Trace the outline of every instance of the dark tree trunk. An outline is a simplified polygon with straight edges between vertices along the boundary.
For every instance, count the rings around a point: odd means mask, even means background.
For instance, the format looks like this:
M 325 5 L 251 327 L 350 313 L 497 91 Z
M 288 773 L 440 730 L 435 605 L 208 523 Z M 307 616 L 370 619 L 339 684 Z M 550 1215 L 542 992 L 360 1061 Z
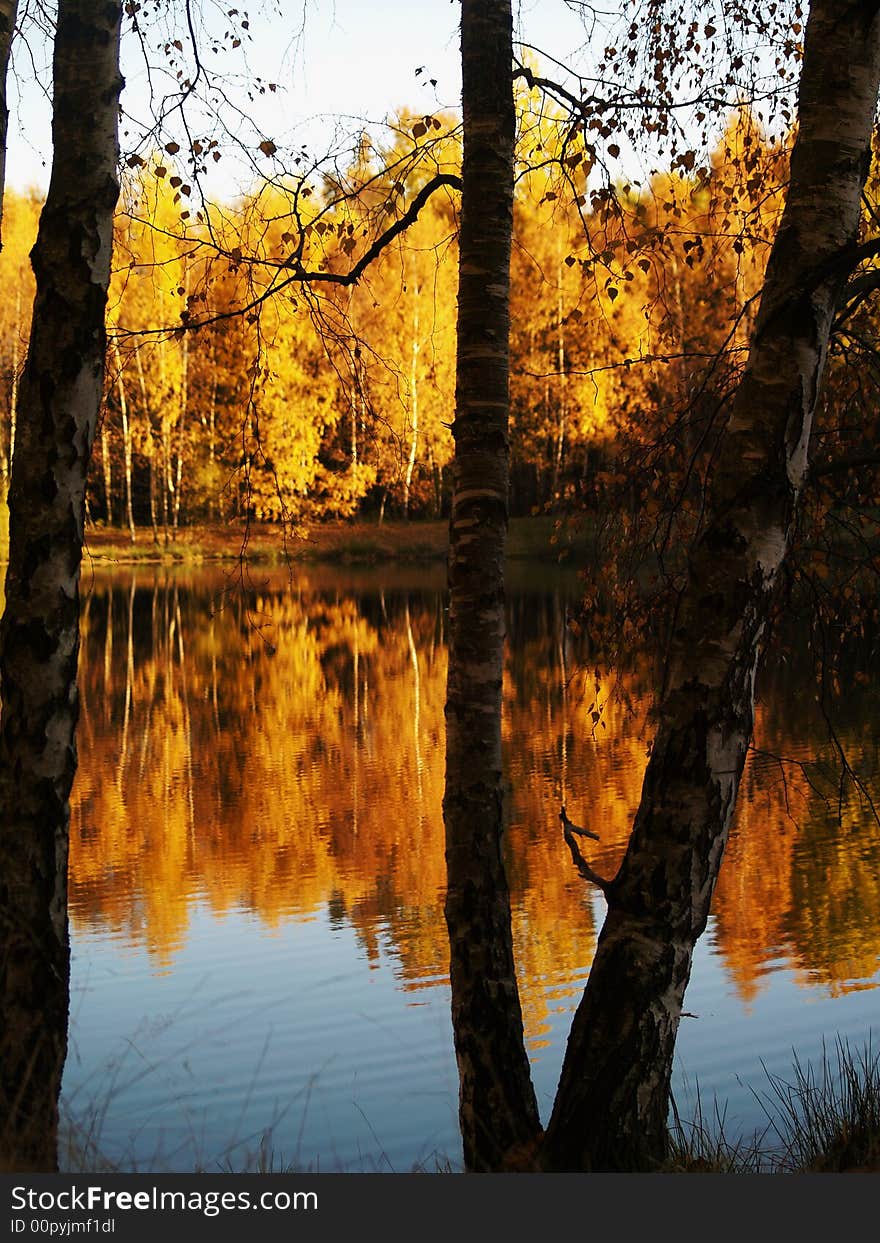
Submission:
M 2 226 L 3 197 L 5 186 L 6 153 L 8 130 L 7 77 L 13 33 L 17 14 L 17 0 L 0 0 L 0 226 Z M 2 238 L 0 238 L 0 248 L 2 248 Z
M 449 665 L 446 711 L 447 756 L 444 806 L 448 886 L 446 908 L 451 954 L 452 1013 L 460 1081 L 460 1118 L 466 1167 L 470 1170 L 495 1170 L 509 1166 L 539 1135 L 539 1119 L 526 1056 L 512 948 L 509 897 L 502 855 L 501 704 L 504 633 L 503 560 L 508 518 L 509 269 L 512 219 L 514 118 L 512 83 L 512 29 L 510 0 L 463 0 L 461 29 L 463 81 L 464 149 L 460 250 L 455 442 L 449 564 L 450 610 Z
M 9 112 L 7 98 L 7 81 L 12 41 L 17 12 L 17 0 L 0 0 L 0 250 L 2 250 L 2 227 Z M 14 438 L 17 372 L 18 321 L 13 332 L 12 351 L 12 369 L 10 403 L 10 422 L 7 452 L 0 453 L 0 508 L 4 504 L 8 493 L 8 482 Z M 0 525 L 5 526 L 5 513 L 0 518 Z M 20 305 L 21 294 L 18 289 L 17 300 Z
M 0 629 L 0 674 L 2 678 L 2 729 L 0 733 L 0 1004 L 3 1010 L 0 1031 L 0 1161 L 10 1168 L 51 1170 L 56 1164 L 57 1100 L 66 1049 L 69 955 L 66 898 L 69 796 L 76 765 L 75 731 L 78 709 L 76 675 L 79 640 L 79 584 L 86 478 L 102 391 L 105 345 L 104 312 L 109 279 L 113 212 L 117 197 L 120 3 L 116 0 L 59 0 L 54 59 L 53 169 L 32 259 L 37 285 L 28 358 L 21 384 L 18 427 L 10 492 L 10 559 L 6 582 L 6 605 Z
M 805 477 L 810 430 L 835 308 L 854 248 L 880 77 L 880 20 L 877 0 L 813 0 L 807 25 L 799 101 L 799 125 L 785 210 L 771 255 L 746 371 L 735 400 L 708 496 L 708 521 L 690 556 L 688 582 L 677 616 L 659 725 L 627 854 L 607 894 L 609 907 L 585 993 L 575 1018 L 543 1152 L 544 1167 L 559 1170 L 651 1168 L 664 1155 L 673 1050 L 695 945 L 706 923 L 753 725 L 755 676 L 775 585 L 789 545 L 798 496 Z

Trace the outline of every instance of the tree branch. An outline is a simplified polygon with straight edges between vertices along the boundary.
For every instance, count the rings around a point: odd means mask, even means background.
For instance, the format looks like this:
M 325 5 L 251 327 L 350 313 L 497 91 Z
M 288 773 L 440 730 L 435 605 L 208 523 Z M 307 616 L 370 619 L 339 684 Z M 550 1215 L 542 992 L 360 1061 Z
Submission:
M 249 314 L 275 295 L 294 284 L 333 284 L 344 287 L 356 284 L 368 266 L 377 259 L 390 243 L 416 221 L 421 210 L 435 191 L 445 186 L 461 190 L 462 183 L 459 175 L 443 173 L 431 178 L 416 195 L 404 213 L 378 237 L 349 271 L 344 273 L 306 270 L 299 266 L 297 257 L 277 266 L 279 271 L 285 271 L 294 264 L 293 273 L 280 281 L 273 281 L 262 293 L 234 310 L 219 312 L 198 320 L 191 319 L 184 313 L 179 324 L 141 330 L 129 330 L 119 335 L 147 337 L 173 332 L 195 331 L 221 321 Z M 230 253 L 218 251 L 232 262 L 236 257 Z
M 809 475 L 810 481 L 827 476 L 845 472 L 851 470 L 880 465 L 880 455 L 876 452 L 867 452 L 865 453 L 855 453 L 820 464 L 813 464 L 810 469 Z
M 839 301 L 840 308 L 835 319 L 833 331 L 837 332 L 848 319 L 853 315 L 858 308 L 880 285 L 880 268 L 873 268 L 856 276 L 848 282 L 841 294 Z
M 378 257 L 391 241 L 415 222 L 422 208 L 436 190 L 444 186 L 462 190 L 462 180 L 457 174 L 438 174 L 425 184 L 412 201 L 402 216 L 384 231 L 364 253 L 352 269 L 347 273 L 342 274 L 301 270 L 291 279 L 296 281 L 313 283 L 320 282 L 334 283 L 343 286 L 355 284 L 368 266 Z
M 598 835 L 589 830 L 584 829 L 574 824 L 568 819 L 564 805 L 560 810 L 560 820 L 563 826 L 564 839 L 569 849 L 575 866 L 582 877 L 600 889 L 607 897 L 612 884 L 596 873 L 580 851 L 575 835 L 599 840 Z

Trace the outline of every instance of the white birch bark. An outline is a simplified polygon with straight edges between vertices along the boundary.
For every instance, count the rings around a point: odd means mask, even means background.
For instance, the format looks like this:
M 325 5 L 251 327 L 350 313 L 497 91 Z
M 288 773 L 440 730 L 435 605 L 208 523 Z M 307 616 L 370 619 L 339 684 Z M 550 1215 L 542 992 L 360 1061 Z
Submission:
M 10 556 L 0 637 L 3 724 L 0 733 L 0 1071 L 0 1161 L 12 1168 L 52 1169 L 56 1160 L 57 1095 L 65 1056 L 68 991 L 66 880 L 70 790 L 76 766 L 75 728 L 78 714 L 79 580 L 83 538 L 86 477 L 101 399 L 106 341 L 104 315 L 110 269 L 113 212 L 117 198 L 120 3 L 116 0 L 59 0 L 54 57 L 53 166 L 33 257 L 36 291 L 29 350 L 19 392 L 19 415 L 10 491 Z
M 455 438 L 449 566 L 450 614 L 446 729 L 447 745 L 445 799 L 447 880 L 446 915 L 450 939 L 452 1014 L 460 1082 L 460 1120 L 467 1169 L 494 1170 L 508 1166 L 516 1152 L 532 1145 L 540 1126 L 523 1040 L 522 1020 L 513 959 L 508 891 L 502 854 L 503 806 L 501 751 L 501 701 L 505 626 L 503 560 L 508 518 L 509 274 L 512 218 L 514 121 L 510 0 L 462 0 L 462 43 L 464 146 L 459 279 Z
M 805 478 L 812 421 L 826 357 L 832 320 L 856 239 L 880 77 L 880 20 L 877 0 L 813 0 L 807 25 L 799 99 L 799 131 L 792 155 L 788 198 L 771 255 L 744 378 L 737 391 L 708 496 L 707 523 L 690 554 L 688 580 L 672 634 L 670 667 L 658 727 L 628 850 L 617 875 L 606 888 L 609 907 L 586 990 L 574 1022 L 544 1150 L 545 1165 L 554 1169 L 648 1168 L 663 1155 L 673 1050 L 695 943 L 706 923 L 753 726 L 755 677 L 775 586 L 791 539 L 799 493 Z

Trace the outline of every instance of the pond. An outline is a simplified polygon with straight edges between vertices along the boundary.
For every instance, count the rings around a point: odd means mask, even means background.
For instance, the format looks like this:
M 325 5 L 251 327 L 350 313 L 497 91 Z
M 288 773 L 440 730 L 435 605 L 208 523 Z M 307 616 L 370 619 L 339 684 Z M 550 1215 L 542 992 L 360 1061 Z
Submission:
M 72 962 L 70 1047 L 61 1099 L 74 1152 L 61 1160 L 153 1171 L 281 1168 L 358 1171 L 460 1168 L 456 1073 L 449 1013 L 442 817 L 446 635 L 443 570 L 254 569 L 244 585 L 216 569 L 90 571 L 85 568 L 78 772 L 72 804 L 70 880 Z M 805 1061 L 841 1035 L 859 1047 L 878 1024 L 880 968 L 880 829 L 854 784 L 837 785 L 837 744 L 868 785 L 878 777 L 877 696 L 858 652 L 842 664 L 830 740 L 807 658 L 771 662 L 762 681 L 756 737 L 708 928 L 698 947 L 677 1048 L 674 1093 L 681 1114 L 720 1102 L 729 1134 L 762 1127 L 765 1069 L 788 1076 L 794 1052 Z M 651 734 L 649 661 L 634 653 L 628 670 L 608 670 L 566 622 L 579 597 L 577 576 L 523 563 L 511 564 L 503 729 L 507 771 L 507 857 L 526 1038 L 542 1115 L 549 1115 L 569 1025 L 588 973 L 605 904 L 576 874 L 559 832 L 559 807 L 601 835 L 590 861 L 607 876 L 621 856 L 637 802 Z

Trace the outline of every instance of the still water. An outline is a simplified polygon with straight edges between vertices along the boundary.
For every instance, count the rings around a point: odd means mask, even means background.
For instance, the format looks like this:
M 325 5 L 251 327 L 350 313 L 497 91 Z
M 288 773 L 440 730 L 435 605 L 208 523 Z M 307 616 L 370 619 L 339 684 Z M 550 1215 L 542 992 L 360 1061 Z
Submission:
M 460 1163 L 456 1079 L 446 974 L 442 799 L 446 658 L 443 571 L 311 569 L 258 571 L 243 586 L 219 571 L 141 570 L 86 574 L 81 671 L 80 765 L 72 808 L 70 882 L 72 957 L 71 1032 L 62 1103 L 85 1161 L 150 1171 L 295 1166 L 304 1170 L 404 1171 Z M 717 1098 L 730 1133 L 762 1127 L 763 1068 L 787 1075 L 794 1054 L 809 1060 L 840 1035 L 860 1045 L 880 1026 L 880 830 L 856 788 L 836 782 L 836 747 L 823 726 L 808 662 L 771 662 L 763 683 L 756 738 L 710 921 L 697 953 L 678 1044 L 674 1091 L 682 1115 Z M 615 675 L 565 623 L 579 596 L 577 578 L 520 563 L 511 569 L 503 731 L 507 769 L 507 854 L 526 1035 L 542 1115 L 549 1114 L 570 1020 L 588 973 L 605 904 L 575 873 L 559 832 L 559 805 L 602 836 L 590 860 L 607 876 L 617 866 L 637 802 L 651 733 L 649 663 L 634 653 L 630 668 Z M 862 781 L 878 787 L 877 695 L 855 657 L 842 663 L 834 712 L 838 738 Z

